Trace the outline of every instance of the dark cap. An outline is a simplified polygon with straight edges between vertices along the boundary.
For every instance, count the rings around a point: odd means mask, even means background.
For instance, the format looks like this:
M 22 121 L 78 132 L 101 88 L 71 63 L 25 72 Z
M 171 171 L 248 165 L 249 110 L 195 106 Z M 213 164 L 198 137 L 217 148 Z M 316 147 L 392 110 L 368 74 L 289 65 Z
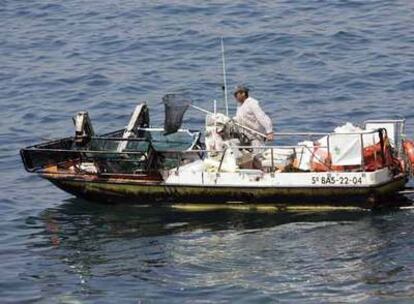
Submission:
M 246 86 L 240 85 L 239 85 L 235 87 L 234 91 L 234 95 L 235 95 L 240 92 L 248 93 L 249 91 L 249 90 Z

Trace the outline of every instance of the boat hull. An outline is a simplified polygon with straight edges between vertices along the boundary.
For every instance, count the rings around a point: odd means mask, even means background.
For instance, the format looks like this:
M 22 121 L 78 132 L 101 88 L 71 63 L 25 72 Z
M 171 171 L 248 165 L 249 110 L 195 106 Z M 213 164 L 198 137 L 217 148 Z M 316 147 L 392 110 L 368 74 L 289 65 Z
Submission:
M 151 204 L 163 205 L 162 204 L 190 203 L 201 204 L 238 203 L 258 204 L 265 203 L 283 208 L 291 206 L 323 206 L 342 207 L 346 206 L 370 209 L 378 207 L 397 207 L 408 204 L 396 193 L 404 187 L 407 181 L 405 176 L 400 176 L 384 183 L 373 186 L 365 187 L 323 187 L 319 186 L 307 187 L 258 187 L 211 185 L 172 185 L 156 181 L 140 180 L 130 180 L 99 178 L 84 178 L 53 175 L 46 174 L 42 176 L 63 190 L 76 196 L 95 201 L 107 203 L 129 203 L 146 205 Z

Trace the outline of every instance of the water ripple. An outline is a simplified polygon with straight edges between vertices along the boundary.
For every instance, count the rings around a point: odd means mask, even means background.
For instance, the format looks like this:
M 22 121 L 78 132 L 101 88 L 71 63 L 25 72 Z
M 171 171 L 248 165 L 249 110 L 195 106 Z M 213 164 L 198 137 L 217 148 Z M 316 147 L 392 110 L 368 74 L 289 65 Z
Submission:
M 355 123 L 374 118 L 407 118 L 406 132 L 409 137 L 414 135 L 413 87 L 414 61 L 414 6 L 407 1 L 295 1 L 228 2 L 220 0 L 201 3 L 194 1 L 121 2 L 105 1 L 26 1 L 5 1 L 0 5 L 0 25 L 3 30 L 0 40 L 0 88 L 2 92 L 0 118 L 0 159 L 1 261 L 0 297 L 4 303 L 41 302 L 73 303 L 94 302 L 173 302 L 182 303 L 205 302 L 298 302 L 303 303 L 336 302 L 410 302 L 414 294 L 413 241 L 411 236 L 413 217 L 412 210 L 382 214 L 361 213 L 281 214 L 234 212 L 187 213 L 175 210 L 158 210 L 128 206 L 103 206 L 79 200 L 24 172 L 18 154 L 19 148 L 51 138 L 73 135 L 71 117 L 79 110 L 88 110 L 98 133 L 124 127 L 136 103 L 145 100 L 150 105 L 152 124 L 162 125 L 161 97 L 168 92 L 187 92 L 200 107 L 212 108 L 212 99 L 223 100 L 220 37 L 224 37 L 229 88 L 240 82 L 249 85 L 280 131 L 328 131 L 347 121 Z M 204 119 L 191 110 L 183 122 L 190 128 L 199 128 Z M 235 102 L 231 99 L 231 113 L 235 111 Z

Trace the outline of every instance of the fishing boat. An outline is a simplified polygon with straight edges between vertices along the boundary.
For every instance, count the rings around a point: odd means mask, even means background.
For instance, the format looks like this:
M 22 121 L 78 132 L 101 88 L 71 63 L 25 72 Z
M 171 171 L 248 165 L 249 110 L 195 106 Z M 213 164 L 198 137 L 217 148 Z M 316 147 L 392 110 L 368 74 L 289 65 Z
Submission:
M 221 113 L 200 110 L 206 113 L 206 124 L 203 131 L 181 128 L 182 116 L 190 103 L 177 104 L 177 96 L 168 95 L 165 99 L 166 111 L 166 120 L 163 128 L 150 127 L 149 109 L 144 102 L 136 107 L 126 127 L 103 135 L 95 135 L 88 112 L 79 112 L 74 118 L 75 136 L 46 142 L 25 148 L 19 151 L 26 170 L 48 180 L 58 187 L 76 196 L 90 200 L 109 203 L 127 203 L 159 205 L 193 203 L 211 205 L 266 205 L 281 209 L 327 206 L 334 208 L 356 207 L 368 209 L 384 207 L 398 207 L 412 203 L 401 195 L 414 172 L 414 142 L 405 138 L 405 120 L 372 120 L 363 122 L 359 127 L 348 124 L 328 133 L 314 132 L 284 132 L 275 133 L 277 145 L 250 146 L 244 135 L 249 130 Z M 174 113 L 167 113 L 174 100 Z

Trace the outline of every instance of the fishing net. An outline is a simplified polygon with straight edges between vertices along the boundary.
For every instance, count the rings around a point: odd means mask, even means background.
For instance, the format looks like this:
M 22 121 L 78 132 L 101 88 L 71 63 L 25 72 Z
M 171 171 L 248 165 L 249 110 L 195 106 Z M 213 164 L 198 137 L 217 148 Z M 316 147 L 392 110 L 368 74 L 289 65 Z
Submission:
M 165 106 L 165 114 L 164 131 L 164 135 L 171 134 L 177 132 L 180 127 L 181 127 L 182 121 L 184 114 L 188 108 L 192 103 L 190 99 L 180 94 L 166 94 L 162 99 Z

